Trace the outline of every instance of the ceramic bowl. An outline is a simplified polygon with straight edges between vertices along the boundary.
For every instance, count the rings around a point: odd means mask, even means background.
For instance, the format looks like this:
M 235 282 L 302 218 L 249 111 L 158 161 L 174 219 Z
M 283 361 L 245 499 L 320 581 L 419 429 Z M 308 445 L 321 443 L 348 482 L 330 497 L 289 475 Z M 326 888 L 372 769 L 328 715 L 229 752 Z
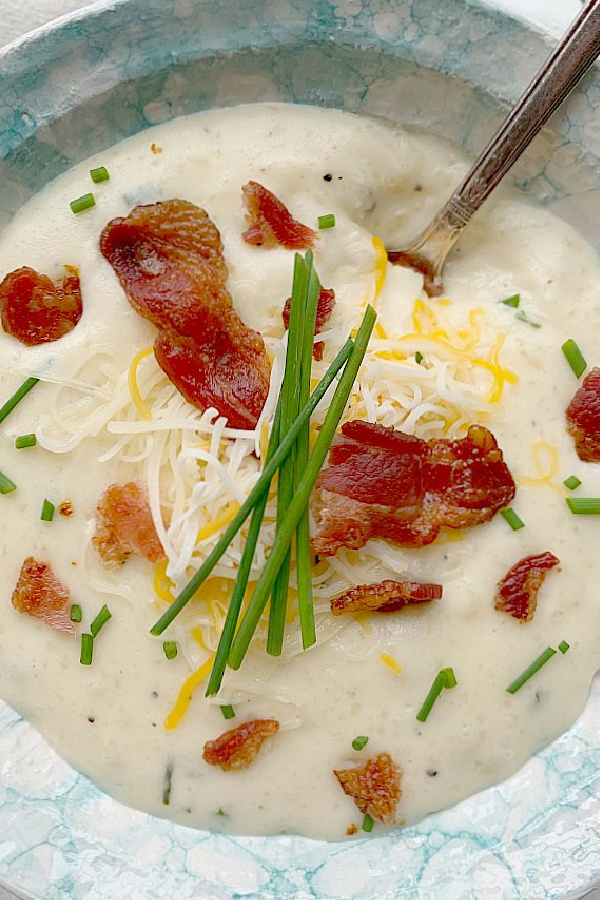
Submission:
M 117 0 L 64 19 L 3 51 L 0 61 L 0 226 L 44 184 L 87 156 L 152 125 L 204 108 L 270 100 L 338 107 L 431 130 L 455 142 L 469 154 L 477 153 L 548 51 L 548 40 L 519 22 L 467 0 L 203 0 Z M 42 900 L 228 900 L 241 897 L 251 900 L 385 900 L 415 896 L 438 900 L 530 900 L 579 896 L 600 878 L 600 688 L 594 687 L 585 713 L 573 728 L 508 781 L 416 826 L 352 843 L 329 844 L 297 837 L 235 838 L 194 831 L 122 807 L 64 764 L 14 711 L 0 705 L 0 880 L 22 895 Z M 585 233 L 591 243 L 600 243 L 600 79 L 594 70 L 521 161 L 513 177 L 529 196 L 553 209 Z

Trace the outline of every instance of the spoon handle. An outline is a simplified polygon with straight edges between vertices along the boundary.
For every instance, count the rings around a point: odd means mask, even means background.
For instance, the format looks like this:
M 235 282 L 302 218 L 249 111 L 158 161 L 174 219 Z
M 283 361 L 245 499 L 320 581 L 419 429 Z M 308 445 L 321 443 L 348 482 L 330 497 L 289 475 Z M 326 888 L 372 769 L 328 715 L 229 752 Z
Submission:
M 440 216 L 455 228 L 462 229 L 496 186 L 591 65 L 600 52 L 600 0 L 589 0 L 537 74 L 518 103 L 509 114 L 463 182 L 449 200 Z

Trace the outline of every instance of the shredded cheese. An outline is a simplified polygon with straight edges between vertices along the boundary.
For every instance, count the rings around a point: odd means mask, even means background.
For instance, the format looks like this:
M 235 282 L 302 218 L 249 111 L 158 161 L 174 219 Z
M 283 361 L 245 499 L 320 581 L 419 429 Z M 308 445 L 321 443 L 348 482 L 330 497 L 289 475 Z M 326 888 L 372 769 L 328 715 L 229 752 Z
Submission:
M 519 486 L 546 486 L 555 490 L 563 496 L 567 493 L 563 486 L 554 481 L 558 474 L 560 464 L 558 450 L 554 445 L 547 441 L 539 439 L 532 444 L 531 451 L 534 466 L 538 474 L 530 476 L 521 476 L 516 479 Z
M 176 728 L 187 712 L 194 693 L 199 684 L 210 675 L 215 655 L 213 652 L 210 657 L 194 672 L 184 681 L 174 705 L 164 722 L 164 728 L 167 730 L 172 730 Z
M 236 500 L 227 506 L 217 517 L 200 528 L 197 534 L 196 543 L 206 540 L 214 535 L 233 520 L 239 509 L 240 505 Z
M 392 656 L 386 652 L 381 652 L 380 655 L 380 660 L 393 672 L 398 676 L 402 675 L 403 671 L 402 665 Z
M 142 419 L 147 420 L 152 420 L 152 415 L 150 410 L 142 398 L 139 389 L 137 377 L 138 368 L 141 361 L 150 356 L 153 352 L 153 348 L 149 347 L 139 351 L 133 359 L 130 365 L 128 376 L 128 385 L 131 398 L 139 412 Z

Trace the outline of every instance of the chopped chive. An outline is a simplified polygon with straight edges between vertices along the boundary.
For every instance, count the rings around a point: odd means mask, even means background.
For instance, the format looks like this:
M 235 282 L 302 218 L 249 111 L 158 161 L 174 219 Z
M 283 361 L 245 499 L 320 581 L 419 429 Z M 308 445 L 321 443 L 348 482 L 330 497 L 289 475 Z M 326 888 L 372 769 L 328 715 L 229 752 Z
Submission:
M 311 493 L 332 441 L 337 427 L 345 409 L 359 368 L 363 361 L 376 319 L 376 312 L 368 305 L 361 325 L 357 333 L 352 352 L 337 386 L 307 465 L 297 486 L 296 492 L 287 510 L 286 515 L 277 533 L 268 558 L 258 581 L 244 617 L 235 636 L 227 664 L 236 670 L 240 666 L 270 595 L 274 581 L 287 552 L 298 523 L 309 501 Z
M 92 181 L 96 184 L 104 182 L 109 180 L 110 176 L 108 171 L 105 166 L 101 166 L 90 170 L 90 176 Z
M 169 661 L 177 657 L 178 653 L 178 646 L 176 641 L 164 641 L 162 645 L 163 650 L 164 654 Z
M 156 636 L 161 634 L 176 617 L 192 598 L 200 586 L 208 576 L 256 505 L 258 500 L 267 492 L 271 481 L 282 461 L 289 453 L 302 427 L 308 420 L 334 380 L 338 372 L 347 362 L 354 352 L 354 342 L 349 339 L 344 345 L 311 395 L 310 402 L 302 409 L 293 426 L 278 447 L 264 469 L 249 495 L 209 555 L 190 581 L 183 589 L 172 604 L 153 626 L 150 633 Z
M 435 676 L 430 689 L 421 708 L 417 714 L 416 719 L 422 722 L 426 721 L 431 711 L 436 700 L 444 688 L 451 689 L 458 685 L 452 668 L 444 668 Z
M 578 379 L 582 375 L 586 368 L 587 364 L 578 345 L 575 340 L 569 339 L 562 344 L 562 351 L 569 365 Z
M 9 399 L 0 408 L 0 423 L 2 423 L 18 404 L 26 395 L 39 381 L 39 378 L 31 377 L 26 379 Z
M 515 314 L 515 318 L 529 325 L 534 328 L 541 328 L 541 323 L 529 319 L 527 315 L 521 310 L 520 310 Z
M 12 492 L 16 490 L 16 485 L 10 478 L 0 471 L 0 494 L 4 495 Z
M 502 516 L 509 525 L 514 532 L 524 527 L 526 525 L 514 511 L 511 506 L 500 511 Z
M 365 814 L 363 822 L 362 828 L 364 832 L 368 833 L 372 832 L 374 824 L 374 820 L 369 816 Z
M 582 482 L 576 475 L 572 475 L 563 481 L 563 484 L 570 490 L 574 490 L 582 484 Z
M 450 667 L 441 670 L 440 674 L 442 678 L 444 688 L 451 689 L 458 685 L 452 668 Z
M 105 603 L 91 624 L 90 629 L 92 636 L 95 638 L 104 625 L 111 619 L 112 615 L 106 604 Z
M 558 648 L 559 650 L 563 655 L 569 650 L 570 646 L 565 640 L 563 640 L 559 643 Z
M 70 208 L 74 214 L 78 214 L 95 206 L 95 199 L 93 193 L 87 193 L 70 202 Z
M 19 436 L 15 440 L 15 449 L 23 449 L 32 447 L 37 444 L 37 439 L 35 434 L 28 434 Z
M 235 713 L 234 709 L 232 705 L 224 705 L 219 707 L 223 716 L 227 720 L 231 719 L 235 717 Z
M 549 647 L 533 661 L 522 674 L 511 683 L 505 690 L 512 694 L 516 693 L 532 676 L 536 674 L 549 659 L 556 654 L 556 650 Z
M 162 801 L 163 805 L 167 807 L 170 803 L 170 799 L 172 790 L 172 777 L 174 768 L 173 763 L 169 761 L 166 768 L 163 780 Z
M 415 361 L 417 364 L 421 364 L 424 358 L 422 352 L 417 350 L 415 353 Z
M 330 213 L 318 217 L 318 226 L 319 230 L 328 229 L 334 227 L 336 222 L 334 214 Z
M 352 748 L 356 751 L 360 751 L 365 747 L 369 740 L 368 736 L 361 735 L 354 738 L 352 742 Z
M 80 663 L 83 665 L 91 665 L 93 657 L 94 638 L 92 634 L 86 633 L 82 633 L 81 638 L 81 644 Z
M 78 604 L 72 604 L 70 611 L 70 620 L 75 623 L 80 623 L 82 620 L 82 607 Z
M 52 502 L 47 499 L 44 499 L 41 513 L 40 517 L 41 521 L 50 522 L 53 520 L 55 511 L 55 506 Z
M 567 497 L 565 500 L 572 514 L 583 515 L 600 515 L 600 498 L 593 498 Z
M 510 307 L 514 308 L 518 308 L 520 304 L 520 293 L 516 293 L 498 302 L 504 305 Z

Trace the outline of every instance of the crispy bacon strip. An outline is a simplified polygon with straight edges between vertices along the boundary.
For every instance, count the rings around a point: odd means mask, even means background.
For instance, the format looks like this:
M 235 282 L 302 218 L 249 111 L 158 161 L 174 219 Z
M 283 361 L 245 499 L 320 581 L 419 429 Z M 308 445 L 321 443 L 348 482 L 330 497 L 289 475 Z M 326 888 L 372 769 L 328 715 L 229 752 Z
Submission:
M 23 562 L 17 584 L 12 595 L 12 604 L 18 611 L 40 619 L 56 631 L 74 634 L 76 629 L 69 615 L 70 596 L 69 591 L 55 575 L 49 564 L 38 560 L 29 555 Z
M 100 249 L 115 271 L 131 304 L 141 316 L 150 320 L 159 330 L 155 345 L 155 353 L 158 363 L 183 396 L 202 411 L 213 405 L 233 428 L 254 428 L 263 407 L 269 390 L 270 366 L 264 342 L 260 334 L 244 325 L 234 308 L 226 283 L 228 272 L 219 233 L 206 212 L 186 201 L 173 200 L 146 206 L 138 206 L 125 218 L 114 219 L 105 226 L 100 237 Z
M 582 461 L 600 462 L 600 368 L 596 367 L 590 370 L 572 399 L 566 411 L 567 425 L 567 432 L 574 438 L 577 454 Z
M 532 555 L 524 558 L 512 566 L 499 584 L 495 599 L 495 609 L 506 613 L 522 622 L 526 622 L 531 620 L 536 610 L 538 592 L 549 571 L 560 563 L 559 559 L 550 552 L 545 552 L 537 555 Z
M 376 757 L 367 759 L 364 766 L 343 770 L 334 770 L 334 774 L 345 793 L 352 797 L 360 812 L 387 825 L 394 825 L 397 805 L 402 796 L 401 781 L 402 771 L 387 753 L 380 753 Z
M 335 305 L 335 294 L 334 290 L 321 287 L 319 293 L 315 325 L 315 335 L 319 333 L 331 316 Z M 282 313 L 285 329 L 289 329 L 291 303 L 291 298 L 287 299 Z M 314 344 L 313 349 L 313 358 L 318 361 L 322 360 L 324 351 L 324 345 L 321 341 Z
M 370 538 L 379 537 L 407 547 L 422 547 L 434 541 L 442 527 L 463 528 L 486 522 L 514 497 L 515 485 L 493 435 L 483 426 L 471 426 L 466 437 L 458 440 L 421 440 L 394 429 L 352 420 L 344 424 L 329 453 L 329 466 L 321 472 L 315 488 L 317 531 L 313 538 L 314 551 L 321 556 L 334 555 L 341 546 L 359 550 Z
M 209 765 L 218 766 L 224 771 L 247 768 L 256 757 L 265 741 L 279 731 L 279 722 L 274 719 L 259 719 L 246 722 L 233 729 L 226 731 L 214 740 L 208 741 L 203 746 L 203 758 Z
M 47 276 L 29 267 L 22 267 L 6 275 L 0 286 L 0 315 L 3 329 L 24 344 L 30 346 L 56 341 L 72 330 L 80 320 L 82 313 L 82 303 L 79 276 L 75 274 L 70 274 L 61 280 L 54 282 Z
M 130 482 L 123 484 L 114 484 L 109 486 L 103 494 L 97 505 L 96 527 L 92 542 L 105 565 L 114 568 L 124 563 L 133 553 L 137 553 L 154 564 L 164 558 L 164 551 L 156 531 L 146 490 L 141 484 Z
M 341 615 L 346 612 L 360 612 L 364 611 L 388 613 L 398 611 L 409 605 L 429 602 L 442 597 L 442 585 L 431 583 L 417 583 L 405 581 L 384 580 L 383 582 L 356 586 L 330 601 L 332 615 Z
M 318 233 L 294 219 L 284 204 L 269 190 L 255 181 L 249 181 L 242 189 L 243 200 L 248 211 L 246 218 L 250 227 L 241 235 L 246 243 L 268 247 L 280 245 L 288 249 L 307 249 L 313 246 Z

